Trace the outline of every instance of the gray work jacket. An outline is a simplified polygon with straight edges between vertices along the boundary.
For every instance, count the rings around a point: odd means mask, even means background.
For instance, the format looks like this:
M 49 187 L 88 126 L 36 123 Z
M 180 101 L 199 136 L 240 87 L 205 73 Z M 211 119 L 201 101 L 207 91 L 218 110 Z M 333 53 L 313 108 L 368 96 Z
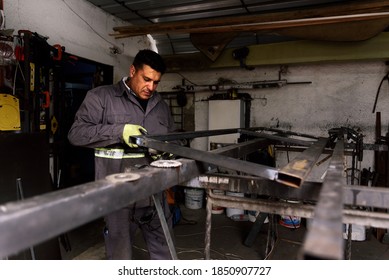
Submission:
M 68 134 L 68 139 L 72 145 L 93 148 L 101 148 L 114 145 L 125 145 L 122 137 L 123 129 L 125 124 L 135 124 L 143 126 L 149 134 L 163 134 L 174 131 L 175 128 L 168 104 L 164 101 L 159 93 L 155 92 L 149 100 L 145 112 L 133 94 L 128 90 L 123 81 L 121 81 L 116 84 L 97 87 L 89 91 L 76 114 L 74 122 Z M 127 164 L 123 164 L 124 159 L 114 159 L 95 157 L 95 179 L 101 179 L 110 174 L 124 172 L 124 168 Z

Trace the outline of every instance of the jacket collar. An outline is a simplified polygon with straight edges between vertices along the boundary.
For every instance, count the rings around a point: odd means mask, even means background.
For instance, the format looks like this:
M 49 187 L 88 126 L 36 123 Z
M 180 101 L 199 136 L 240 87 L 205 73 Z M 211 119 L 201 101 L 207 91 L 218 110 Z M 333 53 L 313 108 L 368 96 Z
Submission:
M 134 92 L 125 84 L 126 80 L 130 78 L 127 77 L 125 77 L 120 81 L 118 82 L 119 90 L 117 93 L 117 96 L 122 96 L 126 94 L 128 94 L 127 95 L 131 101 L 138 103 L 135 97 L 136 96 Z M 150 97 L 147 108 L 146 113 L 152 109 L 156 104 L 162 100 L 162 98 L 160 94 L 159 94 L 156 90 L 151 97 Z

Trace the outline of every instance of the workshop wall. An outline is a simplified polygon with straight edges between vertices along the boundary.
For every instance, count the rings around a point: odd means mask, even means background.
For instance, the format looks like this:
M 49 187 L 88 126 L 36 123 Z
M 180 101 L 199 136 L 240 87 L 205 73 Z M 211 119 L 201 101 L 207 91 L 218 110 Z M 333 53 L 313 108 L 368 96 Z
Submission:
M 288 83 L 301 82 L 312 82 L 308 84 L 287 84 L 278 88 L 271 88 L 243 90 L 237 92 L 247 93 L 252 97 L 250 127 L 271 127 L 318 136 L 328 137 L 328 130 L 332 128 L 343 127 L 351 128 L 361 132 L 364 136 L 364 143 L 374 143 L 376 114 L 372 113 L 375 99 L 380 82 L 387 73 L 388 67 L 384 61 L 368 61 L 364 62 L 344 62 L 298 65 L 291 65 L 282 68 L 281 79 L 285 79 Z M 217 69 L 199 72 L 185 72 L 179 73 L 195 85 L 208 85 L 217 84 L 219 79 L 230 80 L 236 83 L 243 83 L 279 79 L 280 66 L 259 66 L 250 71 L 241 68 L 225 69 Z M 208 130 L 208 99 L 214 92 L 195 92 L 193 103 L 195 114 L 195 130 Z M 377 104 L 376 111 L 381 112 L 382 136 L 388 132 L 389 116 L 389 109 L 388 83 L 384 82 L 381 88 Z M 166 91 L 181 83 L 182 77 L 174 73 L 165 75 L 160 87 Z M 207 150 L 207 138 L 197 138 L 192 143 L 192 147 L 203 150 Z M 372 167 L 373 152 L 365 152 L 362 168 Z M 285 155 L 280 155 L 277 162 L 282 166 L 287 160 Z M 220 112 L 221 119 L 227 117 L 229 112 Z
M 173 87 L 181 85 L 182 77 L 198 85 L 208 85 L 217 84 L 220 78 L 238 83 L 252 82 L 268 80 L 286 79 L 288 83 L 301 82 L 312 82 L 308 84 L 287 84 L 279 88 L 240 90 L 252 96 L 250 126 L 254 127 L 258 126 L 271 127 L 326 137 L 329 129 L 344 126 L 360 130 L 365 137 L 364 143 L 373 143 L 375 139 L 375 116 L 372 112 L 375 99 L 380 82 L 387 73 L 388 67 L 384 61 L 360 61 L 358 62 L 345 62 L 289 65 L 280 75 L 281 66 L 259 66 L 251 71 L 242 68 L 214 69 L 193 72 L 167 73 L 161 83 L 159 91 L 172 91 Z M 122 39 L 115 39 L 109 36 L 115 26 L 126 25 L 120 20 L 105 13 L 85 1 L 71 0 L 34 0 L 19 0 L 17 1 L 4 1 L 4 9 L 6 20 L 6 29 L 23 30 L 30 30 L 48 38 L 48 44 L 59 44 L 65 47 L 67 52 L 88 59 L 114 66 L 114 81 L 127 74 L 129 63 L 138 50 L 144 48 L 156 48 L 152 38 L 144 36 Z M 189 98 L 186 107 L 194 109 L 195 130 L 208 130 L 208 99 L 213 92 L 195 92 L 194 98 Z M 377 105 L 376 111 L 380 111 L 383 135 L 388 131 L 389 109 L 388 83 L 383 83 Z M 192 147 L 204 150 L 207 149 L 207 139 L 202 138 L 192 141 Z M 372 166 L 372 157 L 367 152 L 362 166 L 368 168 Z M 221 119 L 229 112 L 220 112 Z
M 50 45 L 59 44 L 65 47 L 65 51 L 71 54 L 105 64 L 114 66 L 114 81 L 118 80 L 122 77 L 128 75 L 128 68 L 133 58 L 139 49 L 148 48 L 155 49 L 155 45 L 152 39 L 146 36 L 122 39 L 115 39 L 108 35 L 113 32 L 113 27 L 118 26 L 125 25 L 125 23 L 119 19 L 109 15 L 87 2 L 76 0 L 68 0 L 64 1 L 60 0 L 16 0 L 6 0 L 4 3 L 4 10 L 6 22 L 5 29 L 14 29 L 14 35 L 20 30 L 27 30 L 35 32 L 44 37 L 48 37 L 47 41 Z

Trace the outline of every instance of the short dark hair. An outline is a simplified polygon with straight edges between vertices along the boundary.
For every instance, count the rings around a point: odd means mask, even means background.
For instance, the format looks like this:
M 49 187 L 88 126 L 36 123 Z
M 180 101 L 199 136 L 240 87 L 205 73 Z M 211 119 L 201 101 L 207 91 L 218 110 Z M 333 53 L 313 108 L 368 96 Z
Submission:
M 142 68 L 144 66 L 142 65 L 147 65 L 154 69 L 162 74 L 166 73 L 166 66 L 164 61 L 162 57 L 157 53 L 153 51 L 148 49 L 143 49 L 145 50 L 140 50 L 137 54 L 134 59 L 133 64 L 136 69 Z

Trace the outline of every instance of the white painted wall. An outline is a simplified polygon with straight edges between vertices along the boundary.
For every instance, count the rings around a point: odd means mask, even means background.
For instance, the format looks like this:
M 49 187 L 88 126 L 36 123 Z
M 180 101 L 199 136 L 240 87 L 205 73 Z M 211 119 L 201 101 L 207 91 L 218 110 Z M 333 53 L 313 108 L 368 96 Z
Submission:
M 128 70 L 134 56 L 139 49 L 150 48 L 155 48 L 154 43 L 146 36 L 142 36 L 123 39 L 115 39 L 108 34 L 113 34 L 113 27 L 129 25 L 118 18 L 109 15 L 88 2 L 79 0 L 7 0 L 4 3 L 4 10 L 6 22 L 5 29 L 14 29 L 14 34 L 17 34 L 18 30 L 29 30 L 37 33 L 44 37 L 48 37 L 47 41 L 50 45 L 59 44 L 65 47 L 67 52 L 77 56 L 114 66 L 114 81 L 118 80 L 122 77 L 128 75 Z M 110 53 L 110 47 L 116 46 L 122 54 L 116 55 Z

